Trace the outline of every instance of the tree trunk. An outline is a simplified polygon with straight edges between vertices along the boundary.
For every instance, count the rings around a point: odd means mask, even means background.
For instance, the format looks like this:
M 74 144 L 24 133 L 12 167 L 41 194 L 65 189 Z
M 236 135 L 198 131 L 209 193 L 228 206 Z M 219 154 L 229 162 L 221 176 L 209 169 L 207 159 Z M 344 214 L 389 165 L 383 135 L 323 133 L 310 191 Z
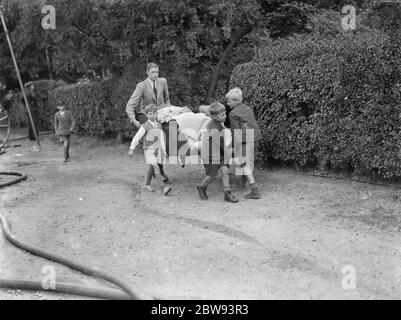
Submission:
M 220 57 L 217 65 L 213 72 L 211 81 L 206 99 L 206 103 L 209 103 L 211 98 L 214 97 L 215 92 L 218 80 L 224 65 L 228 56 L 228 55 L 238 42 L 239 40 L 252 31 L 252 28 L 253 27 L 249 26 L 245 28 L 238 31 L 231 39 L 229 44 Z

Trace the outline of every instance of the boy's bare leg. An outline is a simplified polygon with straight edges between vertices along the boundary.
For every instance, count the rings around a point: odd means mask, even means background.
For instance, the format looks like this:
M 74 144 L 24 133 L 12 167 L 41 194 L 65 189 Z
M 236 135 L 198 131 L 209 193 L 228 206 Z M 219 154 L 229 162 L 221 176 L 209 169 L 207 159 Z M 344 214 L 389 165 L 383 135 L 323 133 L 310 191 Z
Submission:
M 248 174 L 247 174 L 244 176 L 242 177 L 245 177 L 245 180 L 246 178 L 251 186 L 253 184 L 256 183 L 255 179 L 252 173 Z
M 169 180 L 168 176 L 165 174 L 163 164 L 159 163 L 158 165 L 160 174 L 162 177 L 164 183 L 168 182 Z
M 231 192 L 230 183 L 229 179 L 228 168 L 226 166 L 222 166 L 220 170 L 222 175 L 222 179 L 224 192 Z
M 214 178 L 216 177 L 206 176 L 200 185 L 197 186 L 197 188 L 199 195 L 202 200 L 208 200 L 208 197 L 206 191 L 207 188 L 212 181 L 216 179 Z
M 253 174 L 250 168 L 246 166 L 245 170 L 245 174 L 249 182 L 251 190 L 252 191 L 243 198 L 248 199 L 260 199 L 261 197 L 259 192 L 257 183 L 256 182 Z
M 166 182 L 164 182 L 163 193 L 163 195 L 168 195 L 172 189 Z
M 235 203 L 239 202 L 238 201 L 238 200 L 233 194 L 232 196 L 229 179 L 228 168 L 227 166 L 224 166 L 220 168 L 220 169 L 222 176 L 224 192 L 224 200 L 228 202 Z
M 153 165 L 150 165 L 149 168 L 146 181 L 145 187 L 149 192 L 153 192 L 155 190 L 150 186 L 152 178 L 155 176 L 155 170 Z
M 207 188 L 211 182 L 213 182 L 214 179 L 215 181 L 215 177 L 207 176 L 206 176 L 202 182 L 201 185 L 202 187 Z
M 186 157 L 187 149 L 185 148 L 179 148 L 178 153 L 178 158 L 180 162 L 182 168 L 184 168 L 186 164 Z
M 163 188 L 163 195 L 168 195 L 172 189 L 168 182 L 169 182 L 169 178 L 164 174 L 161 174 L 162 179 L 164 187 Z M 164 167 L 162 166 L 161 166 L 162 169 Z M 160 164 L 159 167 L 160 168 Z
M 64 161 L 67 161 L 69 157 L 69 143 L 68 141 L 64 141 L 63 146 L 64 157 Z
M 70 157 L 69 151 L 70 149 L 70 140 L 68 140 L 67 143 L 67 159 L 71 158 Z

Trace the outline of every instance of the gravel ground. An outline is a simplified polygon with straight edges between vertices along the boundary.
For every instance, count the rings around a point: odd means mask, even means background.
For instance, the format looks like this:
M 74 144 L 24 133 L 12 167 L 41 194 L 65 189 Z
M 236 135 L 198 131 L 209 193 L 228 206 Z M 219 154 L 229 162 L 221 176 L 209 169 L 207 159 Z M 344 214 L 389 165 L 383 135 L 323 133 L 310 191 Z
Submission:
M 26 140 L 9 143 L 22 146 L 8 148 L 6 153 L 0 156 L 0 170 L 17 170 L 28 174 L 28 180 L 17 185 L 0 189 L 0 210 L 11 221 L 14 233 L 22 239 L 38 246 L 124 277 L 147 292 L 159 295 L 213 299 L 399 299 L 401 295 L 401 199 L 397 189 L 358 183 L 347 180 L 330 180 L 306 176 L 288 169 L 255 169 L 263 198 L 259 200 L 244 200 L 243 196 L 247 191 L 236 185 L 237 179 L 233 178 L 233 193 L 242 199 L 238 204 L 224 203 L 221 182 L 215 182 L 208 190 L 210 199 L 207 203 L 199 200 L 195 187 L 204 175 L 202 166 L 168 166 L 165 171 L 171 178 L 173 190 L 168 197 L 162 196 L 160 187 L 154 194 L 143 189 L 146 167 L 140 150 L 132 159 L 127 156 L 128 146 L 111 141 L 78 137 L 73 137 L 72 162 L 62 162 L 62 149 L 53 135 L 42 137 L 40 152 L 32 152 L 32 144 Z M 111 286 L 106 283 L 85 276 L 19 250 L 0 237 L 0 264 L 1 278 L 43 280 L 45 267 L 54 267 L 58 281 L 95 286 Z M 0 289 L 0 299 L 88 299 L 74 296 Z M 355 288 L 347 280 L 355 270 Z

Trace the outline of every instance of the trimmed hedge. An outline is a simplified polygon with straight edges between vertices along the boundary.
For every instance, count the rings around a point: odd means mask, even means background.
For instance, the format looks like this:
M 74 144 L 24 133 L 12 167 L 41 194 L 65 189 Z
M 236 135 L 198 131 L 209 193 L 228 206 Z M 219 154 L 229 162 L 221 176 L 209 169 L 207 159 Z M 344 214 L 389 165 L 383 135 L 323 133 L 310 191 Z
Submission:
M 331 38 L 323 38 L 317 35 L 305 35 L 279 41 L 261 50 L 253 62 L 236 67 L 233 72 L 230 87 L 240 86 L 244 93 L 244 102 L 255 108 L 264 138 L 264 155 L 284 162 L 295 162 L 301 167 L 318 165 L 327 169 L 345 169 L 356 173 L 387 178 L 401 177 L 400 145 L 401 131 L 401 33 L 397 32 L 390 35 L 372 31 L 355 34 L 341 34 Z
M 77 121 L 76 127 L 77 133 L 90 136 L 115 137 L 122 134 L 130 135 L 132 128 L 129 122 L 124 108 L 115 107 L 111 102 L 113 84 L 116 80 L 112 79 L 110 80 L 102 81 L 68 85 L 57 88 L 50 93 L 50 100 L 54 107 L 53 118 L 56 111 L 55 107 L 59 104 L 64 104 L 73 114 Z
M 37 124 L 39 131 L 43 131 L 52 130 L 52 126 L 53 106 L 49 102 L 49 92 L 58 87 L 65 85 L 65 81 L 45 80 L 40 80 L 31 82 L 34 86 L 34 91 L 38 102 L 37 106 L 38 110 L 33 110 L 31 105 L 31 111 L 38 113 L 33 117 L 40 120 Z M 29 122 L 27 115 L 25 104 L 23 98 L 22 93 L 17 93 L 13 95 L 11 102 L 11 107 L 9 111 L 11 124 L 14 127 L 27 127 Z
M 71 111 L 77 119 L 77 132 L 84 135 L 110 137 L 119 137 L 123 142 L 132 138 L 133 131 L 133 127 L 130 123 L 126 111 L 126 104 L 134 91 L 137 83 L 146 79 L 146 64 L 140 60 L 127 66 L 126 70 L 121 77 L 102 81 L 68 85 L 53 90 L 50 95 L 52 104 L 55 108 L 59 103 L 65 104 Z M 181 106 L 187 106 L 195 110 L 200 104 L 200 97 L 191 97 L 191 90 L 189 80 L 189 76 L 184 74 L 178 65 L 175 70 L 165 70 L 160 76 L 167 78 L 168 82 L 171 104 Z M 56 110 L 54 108 L 53 117 Z

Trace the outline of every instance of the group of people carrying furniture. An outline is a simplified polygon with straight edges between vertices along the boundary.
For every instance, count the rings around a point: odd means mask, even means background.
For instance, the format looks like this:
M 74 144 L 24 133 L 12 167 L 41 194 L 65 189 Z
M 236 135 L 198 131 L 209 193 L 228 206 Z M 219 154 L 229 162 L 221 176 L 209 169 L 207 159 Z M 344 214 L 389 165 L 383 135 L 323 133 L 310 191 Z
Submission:
M 187 134 L 189 148 L 198 150 L 204 166 L 206 175 L 202 182 L 196 186 L 201 200 L 208 200 L 207 187 L 217 178 L 219 170 L 222 176 L 224 192 L 224 200 L 235 204 L 239 201 L 231 192 L 229 176 L 229 165 L 233 164 L 236 174 L 241 175 L 243 186 L 248 180 L 251 191 L 243 198 L 248 199 L 260 199 L 260 195 L 253 171 L 254 156 L 258 149 L 262 136 L 252 109 L 242 103 L 242 91 L 238 88 L 233 88 L 226 95 L 227 103 L 231 109 L 229 113 L 230 129 L 224 125 L 227 117 L 226 107 L 217 101 L 208 106 L 201 106 L 199 115 L 185 111 L 172 117 L 179 125 L 178 130 Z M 162 130 L 170 125 L 164 127 L 158 120 L 164 108 L 170 108 L 171 106 L 167 82 L 166 78 L 159 78 L 159 67 L 154 63 L 148 63 L 147 68 L 147 79 L 137 84 L 136 89 L 127 103 L 126 110 L 130 120 L 138 130 L 131 143 L 129 155 L 133 157 L 135 149 L 141 141 L 144 149 L 145 160 L 149 167 L 145 184 L 146 190 L 153 192 L 151 185 L 152 178 L 156 177 L 157 168 L 160 173 L 163 184 L 163 195 L 170 194 L 171 188 L 168 177 L 165 173 L 163 164 L 169 155 L 169 130 Z M 200 126 L 197 131 L 195 123 Z

